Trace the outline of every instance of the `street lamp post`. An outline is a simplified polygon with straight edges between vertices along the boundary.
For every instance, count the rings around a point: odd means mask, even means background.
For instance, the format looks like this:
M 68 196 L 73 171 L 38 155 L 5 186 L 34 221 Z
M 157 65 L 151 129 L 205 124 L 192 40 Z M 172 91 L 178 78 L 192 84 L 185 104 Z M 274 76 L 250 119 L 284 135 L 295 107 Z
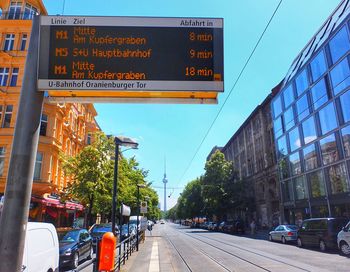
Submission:
M 136 248 L 138 252 L 139 248 L 139 224 L 140 208 L 140 199 L 139 190 L 140 188 L 144 188 L 147 187 L 143 184 L 137 184 L 137 227 L 136 244 Z M 140 229 L 141 231 L 141 226 Z
M 115 155 L 114 176 L 113 188 L 112 205 L 112 231 L 115 236 L 116 236 L 115 228 L 116 222 L 116 216 L 117 196 L 118 176 L 118 171 L 119 151 L 119 146 L 124 146 L 136 149 L 138 147 L 138 143 L 135 142 L 131 139 L 126 137 L 120 136 L 118 136 L 114 138 L 115 146 Z

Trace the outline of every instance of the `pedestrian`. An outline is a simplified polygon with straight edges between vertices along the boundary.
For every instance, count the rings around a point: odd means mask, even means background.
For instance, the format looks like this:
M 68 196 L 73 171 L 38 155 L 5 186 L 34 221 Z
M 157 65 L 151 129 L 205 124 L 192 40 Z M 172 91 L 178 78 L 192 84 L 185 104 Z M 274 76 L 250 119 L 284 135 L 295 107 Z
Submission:
M 148 221 L 147 228 L 150 232 L 151 237 L 152 235 L 152 224 L 149 222 Z
M 251 231 L 251 235 L 254 235 L 255 233 L 256 226 L 254 218 L 250 224 Z

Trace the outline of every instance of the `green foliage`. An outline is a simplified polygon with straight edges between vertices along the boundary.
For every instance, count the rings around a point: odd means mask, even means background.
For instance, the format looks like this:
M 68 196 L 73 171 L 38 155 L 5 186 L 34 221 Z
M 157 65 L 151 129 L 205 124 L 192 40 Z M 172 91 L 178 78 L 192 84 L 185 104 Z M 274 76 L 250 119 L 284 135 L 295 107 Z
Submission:
M 203 191 L 202 193 L 204 201 L 204 207 L 205 213 L 209 216 L 214 214 L 220 218 L 221 218 L 226 214 L 229 209 L 232 209 L 232 205 L 234 202 L 233 196 L 234 186 L 233 166 L 231 162 L 225 160 L 224 154 L 217 150 L 211 157 L 209 161 L 208 160 L 205 166 L 205 174 L 203 178 Z
M 191 218 L 199 216 L 205 216 L 209 218 L 215 215 L 219 220 L 224 218 L 228 214 L 239 214 L 240 211 L 246 211 L 247 207 L 250 211 L 254 210 L 254 190 L 253 186 L 249 181 L 243 180 L 237 180 L 233 167 L 233 163 L 225 160 L 224 154 L 217 150 L 207 162 L 205 166 L 205 175 L 188 183 L 178 200 L 177 204 L 174 209 L 169 211 L 167 217 L 173 219 L 180 219 Z
M 190 218 L 203 214 L 203 207 L 204 205 L 202 195 L 202 179 L 200 178 L 196 178 L 198 179 L 192 181 L 187 184 L 183 192 L 179 198 L 177 205 L 177 213 L 175 216 L 178 218 Z
M 92 145 L 87 146 L 78 154 L 74 157 L 61 156 L 63 163 L 63 167 L 65 174 L 71 177 L 71 181 L 65 190 L 67 195 L 78 200 L 89 207 L 89 214 L 95 214 L 100 213 L 103 218 L 110 218 L 112 203 L 112 196 L 114 180 L 114 160 L 115 146 L 112 138 L 107 138 L 104 134 L 99 132 L 94 135 L 94 141 Z M 146 184 L 147 171 L 138 168 L 139 165 L 135 158 L 127 159 L 123 157 L 121 151 L 119 154 L 117 204 L 118 208 L 123 203 L 131 207 L 133 215 L 137 212 L 137 184 Z M 140 189 L 140 200 L 145 200 L 146 196 L 148 197 L 148 217 L 155 218 L 159 218 L 158 197 L 156 191 L 149 187 Z

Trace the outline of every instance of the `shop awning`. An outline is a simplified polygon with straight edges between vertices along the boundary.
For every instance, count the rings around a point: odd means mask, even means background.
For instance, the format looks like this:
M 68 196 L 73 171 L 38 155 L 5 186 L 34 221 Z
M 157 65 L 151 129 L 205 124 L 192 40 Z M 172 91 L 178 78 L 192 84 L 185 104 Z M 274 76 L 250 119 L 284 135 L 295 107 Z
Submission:
M 81 211 L 84 210 L 84 206 L 78 203 L 72 202 L 67 201 L 65 204 L 66 209 L 77 210 Z
M 59 199 L 47 197 L 42 197 L 32 196 L 31 201 L 41 203 L 47 206 L 52 207 L 67 209 L 72 210 L 77 210 L 81 211 L 84 210 L 84 206 L 81 204 L 73 202 L 68 201 L 64 203 L 61 203 Z

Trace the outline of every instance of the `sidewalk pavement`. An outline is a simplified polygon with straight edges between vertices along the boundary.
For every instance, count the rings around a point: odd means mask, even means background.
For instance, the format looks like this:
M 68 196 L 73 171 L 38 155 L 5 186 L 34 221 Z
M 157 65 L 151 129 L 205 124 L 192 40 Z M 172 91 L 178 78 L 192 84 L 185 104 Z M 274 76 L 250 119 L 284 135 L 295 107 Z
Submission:
M 121 267 L 121 272 L 154 272 L 165 271 L 167 272 L 174 271 L 171 267 L 171 263 L 169 259 L 169 252 L 161 236 L 158 228 L 154 227 L 151 233 L 146 229 L 146 236 L 145 241 L 140 243 L 138 252 L 134 252 L 124 266 Z

